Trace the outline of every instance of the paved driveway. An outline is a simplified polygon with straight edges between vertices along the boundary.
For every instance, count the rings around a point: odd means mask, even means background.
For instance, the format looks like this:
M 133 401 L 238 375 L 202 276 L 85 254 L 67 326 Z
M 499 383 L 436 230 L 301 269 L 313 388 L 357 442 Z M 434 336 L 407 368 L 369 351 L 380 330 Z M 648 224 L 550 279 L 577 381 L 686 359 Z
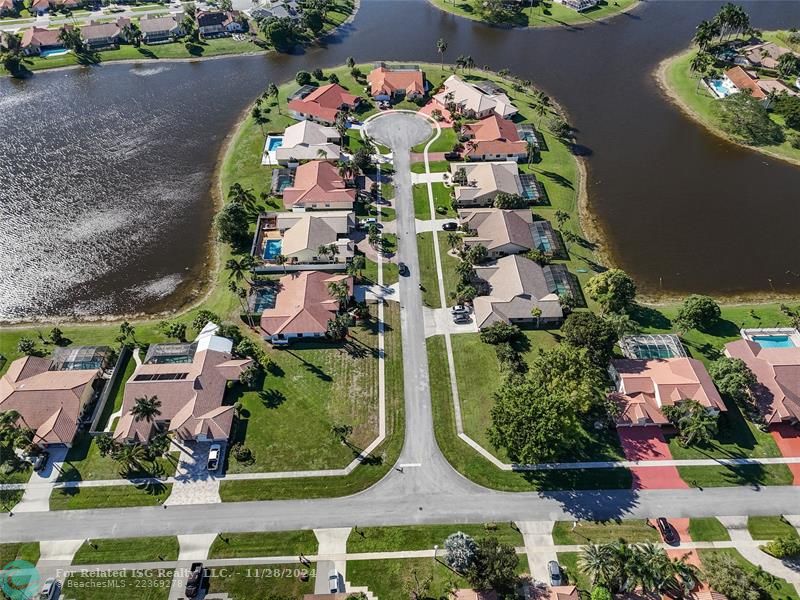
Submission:
M 672 456 L 665 438 L 659 427 L 629 427 L 627 428 L 618 428 L 617 432 L 625 455 L 628 460 L 671 460 Z M 684 489 L 689 487 L 681 478 L 676 467 L 672 466 L 650 467 L 632 468 L 633 478 L 633 489 Z
M 780 424 L 771 428 L 771 433 L 781 453 L 785 457 L 800 457 L 800 429 L 786 424 Z M 794 477 L 793 484 L 800 485 L 800 464 L 789 464 L 788 466 Z

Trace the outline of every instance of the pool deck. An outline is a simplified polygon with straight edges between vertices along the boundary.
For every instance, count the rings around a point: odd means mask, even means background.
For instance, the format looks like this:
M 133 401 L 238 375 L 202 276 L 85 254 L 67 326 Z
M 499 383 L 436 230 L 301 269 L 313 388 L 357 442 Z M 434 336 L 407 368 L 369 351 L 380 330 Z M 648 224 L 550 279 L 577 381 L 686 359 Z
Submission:
M 283 139 L 283 135 L 271 135 L 271 134 L 266 137 L 264 148 L 262 155 L 262 165 L 267 166 L 278 166 L 276 155 L 276 149 L 282 145 Z M 273 148 L 270 148 L 270 143 L 277 139 L 279 139 L 281 143 Z

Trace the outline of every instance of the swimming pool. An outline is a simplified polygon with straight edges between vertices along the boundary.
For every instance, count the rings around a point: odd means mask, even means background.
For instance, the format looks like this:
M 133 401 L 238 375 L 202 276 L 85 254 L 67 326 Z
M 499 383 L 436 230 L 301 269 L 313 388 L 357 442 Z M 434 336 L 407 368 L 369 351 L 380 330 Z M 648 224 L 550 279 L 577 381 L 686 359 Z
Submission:
M 765 335 L 763 336 L 753 336 L 751 339 L 763 348 L 794 348 L 795 344 L 789 335 Z
M 266 239 L 264 246 L 263 258 L 266 260 L 272 260 L 276 257 L 281 253 L 282 245 L 282 240 L 278 239 Z
M 724 98 L 737 91 L 730 83 L 722 79 L 711 79 L 706 81 L 709 86 L 718 98 Z
M 283 137 L 274 136 L 269 136 L 267 142 L 267 152 L 271 152 L 282 146 L 283 141 Z
M 40 53 L 41 58 L 47 58 L 51 57 L 62 56 L 70 52 L 70 49 L 53 49 L 49 50 L 45 50 Z
M 270 309 L 275 307 L 276 295 L 275 289 L 271 286 L 259 287 L 254 289 L 253 312 L 258 314 L 262 312 L 266 309 Z

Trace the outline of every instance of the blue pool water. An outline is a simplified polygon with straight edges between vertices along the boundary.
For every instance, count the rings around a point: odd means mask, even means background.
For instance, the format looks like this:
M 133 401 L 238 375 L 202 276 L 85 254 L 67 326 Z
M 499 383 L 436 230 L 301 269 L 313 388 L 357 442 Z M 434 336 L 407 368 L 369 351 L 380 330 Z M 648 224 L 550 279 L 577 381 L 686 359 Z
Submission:
M 43 58 L 47 58 L 53 56 L 60 56 L 69 53 L 69 49 L 53 49 L 49 50 L 41 51 L 40 56 Z
M 264 249 L 263 258 L 267 260 L 272 260 L 281 253 L 282 241 L 278 239 L 268 239 L 265 243 Z
M 255 296 L 253 304 L 253 312 L 257 314 L 262 312 L 266 309 L 270 309 L 275 307 L 276 291 L 271 287 L 261 287 L 255 289 L 254 294 Z
M 726 85 L 722 79 L 712 79 L 707 83 L 712 87 L 719 97 L 726 97 L 732 93 L 732 90 Z
M 268 143 L 267 150 L 271 152 L 282 146 L 283 141 L 283 137 L 269 137 Z
M 769 336 L 753 336 L 752 340 L 757 343 L 763 348 L 794 348 L 795 345 L 791 338 L 787 335 L 771 335 Z

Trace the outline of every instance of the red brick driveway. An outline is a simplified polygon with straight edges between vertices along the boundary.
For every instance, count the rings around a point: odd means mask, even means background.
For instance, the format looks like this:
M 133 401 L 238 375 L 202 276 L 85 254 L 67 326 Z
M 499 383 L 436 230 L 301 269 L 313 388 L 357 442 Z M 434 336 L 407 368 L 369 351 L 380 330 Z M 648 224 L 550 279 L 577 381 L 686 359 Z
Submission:
M 626 459 L 639 461 L 646 460 L 671 460 L 672 456 L 665 438 L 659 427 L 622 427 L 617 430 Z M 657 467 L 635 467 L 631 469 L 633 476 L 633 489 L 684 489 L 689 487 L 681 478 L 676 467 L 671 466 Z

